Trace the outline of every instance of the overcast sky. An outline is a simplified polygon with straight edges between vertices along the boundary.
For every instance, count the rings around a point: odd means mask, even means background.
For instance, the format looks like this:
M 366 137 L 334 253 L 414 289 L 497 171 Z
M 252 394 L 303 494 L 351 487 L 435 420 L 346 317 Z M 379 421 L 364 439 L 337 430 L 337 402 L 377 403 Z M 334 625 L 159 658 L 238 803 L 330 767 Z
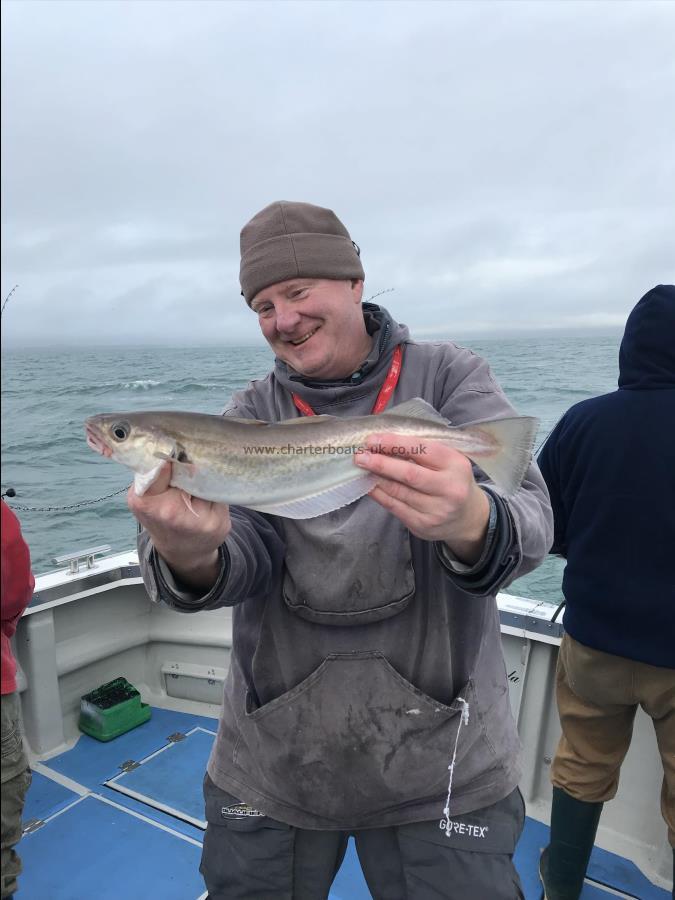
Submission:
M 367 296 L 393 288 L 381 301 L 420 338 L 528 328 L 621 327 L 630 308 L 648 288 L 675 277 L 675 2 L 636 2 L 288 2 L 140 2 L 7 0 L 2 6 L 2 296 L 20 284 L 3 317 L 3 346 L 58 342 L 196 344 L 258 342 L 257 321 L 238 294 L 239 230 L 246 220 L 274 199 L 302 200 L 334 208 L 361 247 Z

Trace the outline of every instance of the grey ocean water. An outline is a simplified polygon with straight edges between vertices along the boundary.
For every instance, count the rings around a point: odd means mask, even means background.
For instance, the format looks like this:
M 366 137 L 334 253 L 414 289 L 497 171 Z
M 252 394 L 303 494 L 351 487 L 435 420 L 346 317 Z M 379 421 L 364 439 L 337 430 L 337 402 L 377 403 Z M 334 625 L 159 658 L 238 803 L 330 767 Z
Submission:
M 52 556 L 105 543 L 120 552 L 135 545 L 135 523 L 127 509 L 124 493 L 99 503 L 68 510 L 29 511 L 19 507 L 62 507 L 92 500 L 123 488 L 132 480 L 129 471 L 94 454 L 84 441 L 83 422 L 88 415 L 102 412 L 159 409 L 182 409 L 219 414 L 233 391 L 268 372 L 274 359 L 266 347 L 181 348 L 127 348 L 109 349 L 5 350 L 2 362 L 2 490 L 14 487 L 18 496 L 9 502 L 19 514 L 37 574 L 50 570 Z M 616 388 L 619 336 L 592 335 L 565 337 L 496 338 L 459 342 L 489 359 L 493 372 L 518 412 L 540 418 L 539 443 L 571 404 Z M 562 562 L 550 557 L 537 571 L 513 583 L 507 592 L 551 603 L 559 603 Z

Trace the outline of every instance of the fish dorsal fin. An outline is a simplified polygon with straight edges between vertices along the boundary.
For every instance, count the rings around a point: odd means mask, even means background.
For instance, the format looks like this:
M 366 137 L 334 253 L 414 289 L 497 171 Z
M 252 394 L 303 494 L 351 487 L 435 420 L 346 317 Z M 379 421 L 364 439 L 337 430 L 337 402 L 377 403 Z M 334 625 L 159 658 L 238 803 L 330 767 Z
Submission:
M 302 416 L 291 419 L 283 420 L 276 424 L 287 426 L 309 424 L 320 424 L 331 420 L 335 420 L 336 417 L 327 415 L 317 415 L 313 416 Z
M 225 421 L 234 422 L 241 424 L 259 426 L 264 425 L 268 425 L 269 423 L 262 420 L 242 418 L 227 415 L 222 417 Z
M 414 398 L 397 405 L 385 411 L 385 415 L 413 418 L 431 421 L 437 423 L 448 424 L 446 419 L 439 413 L 426 401 L 420 398 Z

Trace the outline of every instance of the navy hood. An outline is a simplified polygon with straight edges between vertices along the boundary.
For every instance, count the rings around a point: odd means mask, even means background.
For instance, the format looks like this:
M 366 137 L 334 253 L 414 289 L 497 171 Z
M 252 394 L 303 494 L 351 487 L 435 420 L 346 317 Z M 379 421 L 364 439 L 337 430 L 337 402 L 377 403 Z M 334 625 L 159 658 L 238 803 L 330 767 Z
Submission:
M 644 295 L 629 315 L 620 348 L 619 357 L 620 374 L 618 383 L 619 388 L 633 390 L 675 388 L 675 285 L 659 285 Z

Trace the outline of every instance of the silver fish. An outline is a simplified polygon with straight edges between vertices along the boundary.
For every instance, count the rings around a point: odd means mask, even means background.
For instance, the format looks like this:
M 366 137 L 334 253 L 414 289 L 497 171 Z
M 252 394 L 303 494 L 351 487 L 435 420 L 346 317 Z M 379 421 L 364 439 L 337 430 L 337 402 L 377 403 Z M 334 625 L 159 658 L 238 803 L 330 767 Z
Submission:
M 393 407 L 383 414 L 349 418 L 326 416 L 303 417 L 275 423 L 195 413 L 170 411 L 102 414 L 86 420 L 87 442 L 92 449 L 133 469 L 136 493 L 143 494 L 156 477 L 164 460 L 173 462 L 171 484 L 190 496 L 247 507 L 261 512 L 296 519 L 312 518 L 344 506 L 364 496 L 375 486 L 377 479 L 354 464 L 354 454 L 365 447 L 370 434 L 391 433 L 418 440 L 420 457 L 425 453 L 425 442 L 438 441 L 459 450 L 481 468 L 490 479 L 508 495 L 520 486 L 529 464 L 538 421 L 530 417 L 514 417 L 453 427 L 425 401 L 417 398 Z

